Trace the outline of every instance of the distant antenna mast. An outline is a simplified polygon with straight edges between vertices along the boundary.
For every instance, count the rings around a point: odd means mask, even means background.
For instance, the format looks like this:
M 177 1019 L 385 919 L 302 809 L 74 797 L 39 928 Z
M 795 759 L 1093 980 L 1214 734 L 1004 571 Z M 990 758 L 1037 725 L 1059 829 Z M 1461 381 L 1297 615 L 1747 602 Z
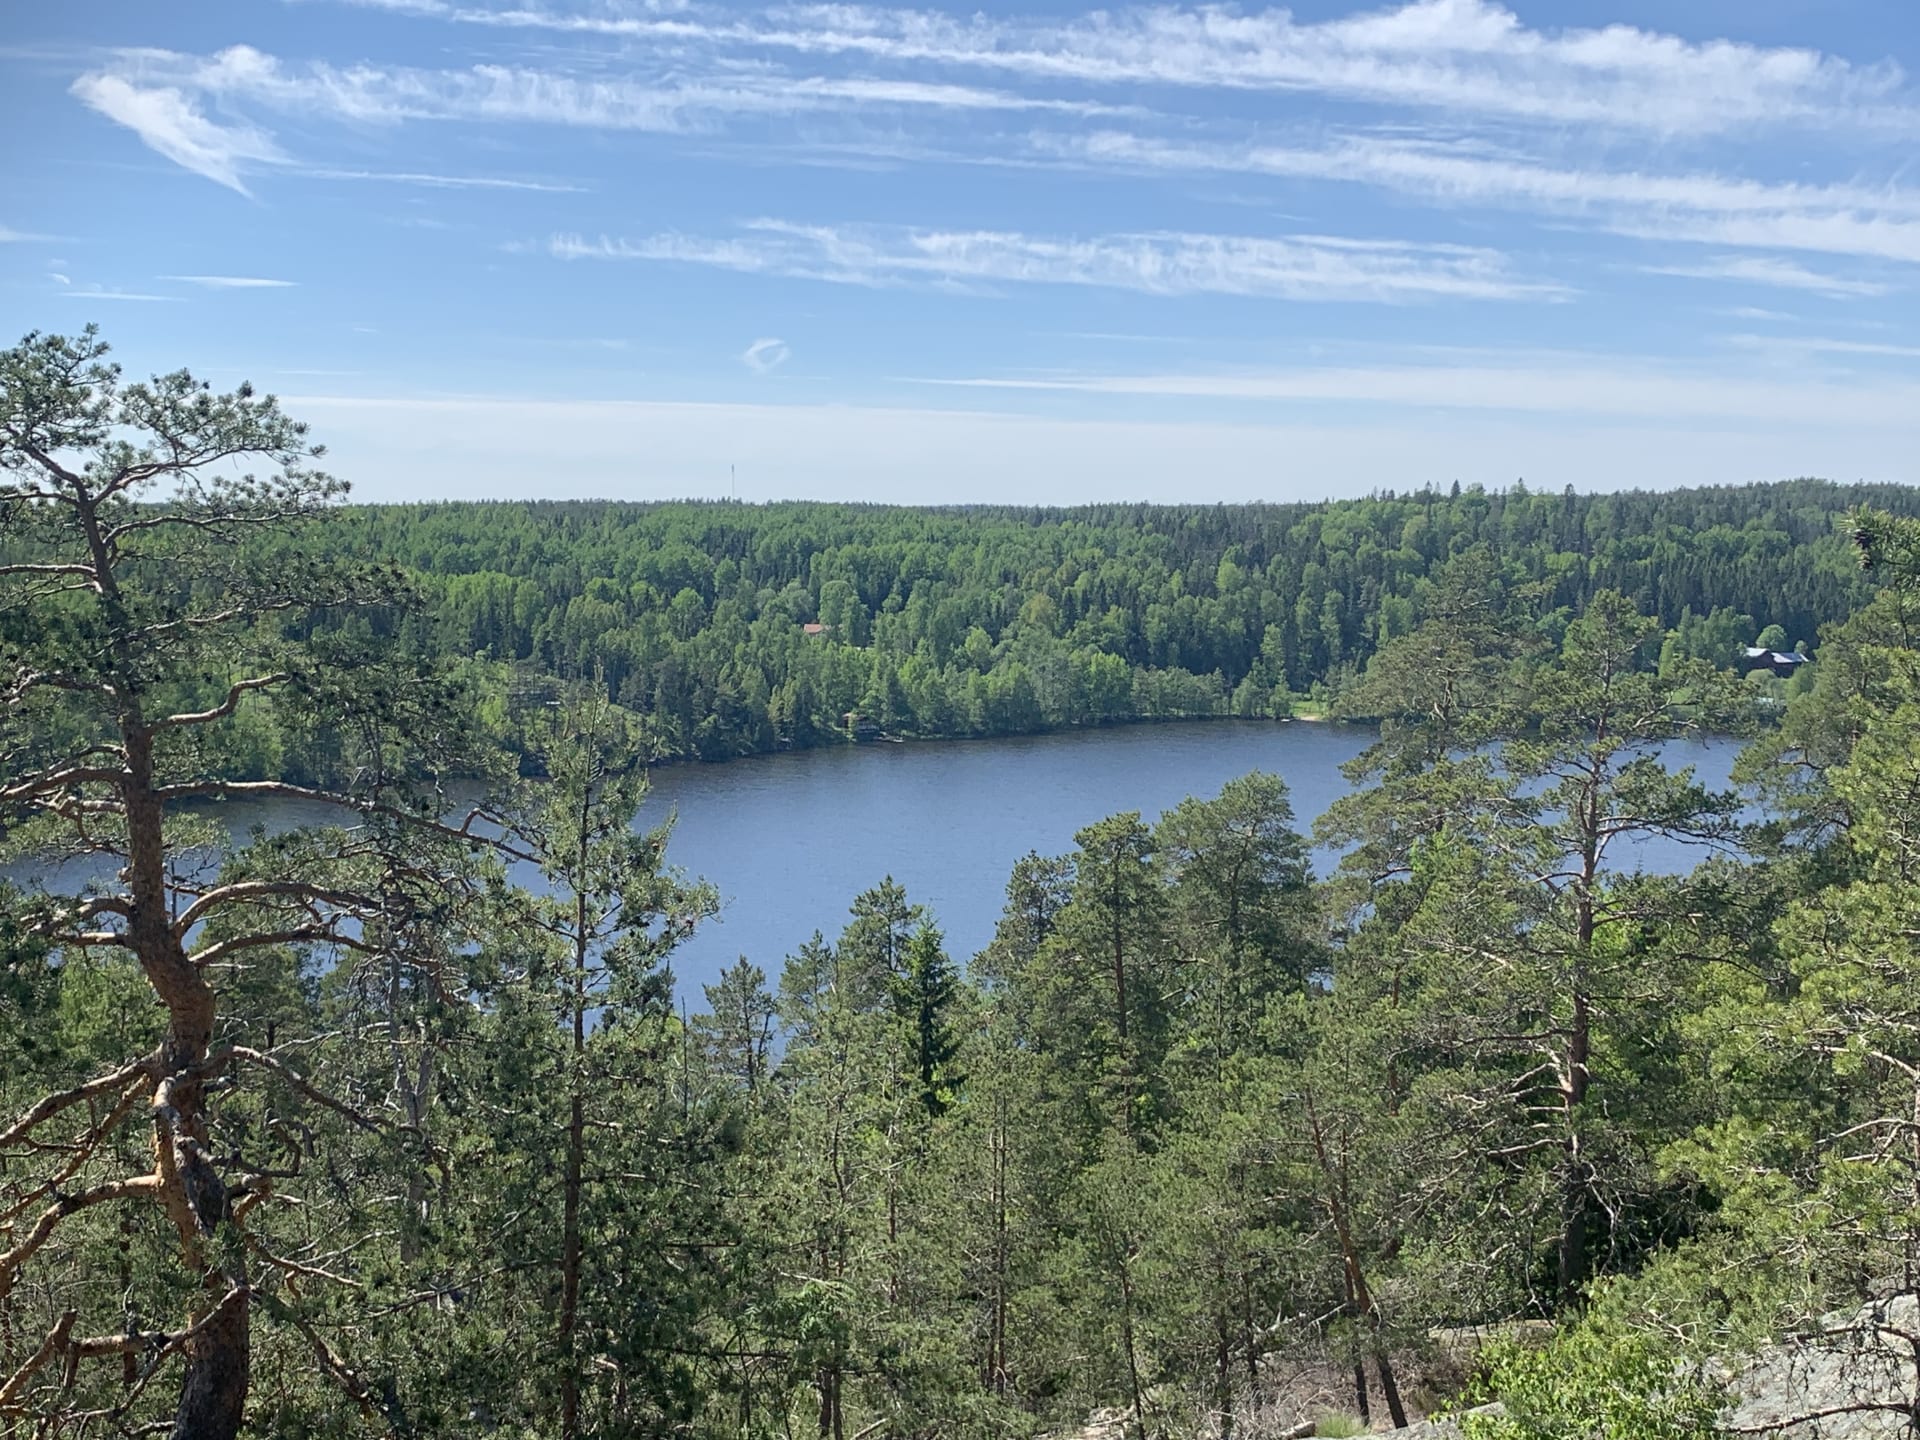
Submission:
M 736 466 L 730 462 L 729 471 L 729 483 L 730 499 L 737 499 Z

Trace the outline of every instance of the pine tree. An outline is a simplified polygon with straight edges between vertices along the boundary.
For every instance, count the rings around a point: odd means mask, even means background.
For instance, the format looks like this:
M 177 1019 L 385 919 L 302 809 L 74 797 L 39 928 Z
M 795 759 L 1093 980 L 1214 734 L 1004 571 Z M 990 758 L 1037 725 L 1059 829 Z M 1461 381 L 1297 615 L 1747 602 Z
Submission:
M 702 1039 L 709 1064 L 753 1094 L 757 1092 L 767 1073 L 778 1007 L 767 988 L 765 972 L 742 956 L 712 985 L 702 986 L 709 1010 L 693 1022 Z
M 624 1191 L 643 1175 L 663 1192 L 675 1181 L 657 1171 L 680 1147 L 672 1112 L 690 1107 L 691 1095 L 673 1105 L 669 1083 L 678 1027 L 671 1014 L 670 954 L 718 904 L 711 887 L 685 881 L 665 865 L 668 824 L 637 832 L 633 823 L 647 793 L 646 761 L 636 725 L 594 686 L 572 690 L 536 725 L 532 745 L 545 773 L 539 784 L 525 787 L 505 818 L 507 842 L 541 869 L 543 893 L 524 895 L 493 942 L 512 986 L 499 1015 L 522 1017 L 513 1036 L 529 1068 L 527 1092 L 499 1097 L 526 1117 L 504 1136 L 495 1164 L 542 1163 L 557 1150 L 561 1169 L 557 1216 L 548 1201 L 523 1210 L 515 1247 L 557 1249 L 553 1366 L 558 1394 L 554 1430 L 566 1440 L 588 1429 L 605 1429 L 612 1415 L 647 1403 L 633 1373 L 651 1338 L 624 1296 L 638 1279 L 637 1233 L 616 1221 Z M 596 1404 L 588 1390 L 609 1362 L 620 1383 Z
M 1535 1188 L 1504 1203 L 1558 1211 L 1550 1304 L 1568 1305 L 1620 1239 L 1619 1224 L 1652 1197 L 1639 1143 L 1617 1124 L 1632 1062 L 1666 1022 L 1658 998 L 1675 980 L 1640 939 L 1646 928 L 1689 907 L 1673 885 L 1615 873 L 1608 866 L 1637 836 L 1660 835 L 1713 846 L 1735 838 L 1732 802 L 1663 767 L 1659 748 L 1713 715 L 1722 683 L 1697 664 L 1658 675 L 1652 668 L 1658 629 L 1617 595 L 1600 594 L 1550 654 L 1508 644 L 1487 655 L 1488 604 L 1455 607 L 1383 652 L 1369 703 L 1398 717 L 1354 770 L 1381 778 L 1379 789 L 1334 807 L 1325 836 L 1360 842 L 1343 866 L 1359 929 L 1335 980 L 1414 1018 L 1410 1062 L 1428 1075 L 1424 1103 L 1452 1106 L 1450 1123 L 1472 1134 L 1486 1184 Z M 1594 1103 L 1596 1076 L 1623 1086 L 1616 1100 Z M 1513 1274 L 1516 1299 L 1534 1287 L 1531 1275 Z
M 183 371 L 127 385 L 92 331 L 74 339 L 34 334 L 0 355 L 0 505 L 8 552 L 0 579 L 0 826 L 20 852 L 87 857 L 98 881 L 26 898 L 15 911 L 16 934 L 123 979 L 136 970 L 152 1004 L 108 1066 L 41 1095 L 0 1133 L 6 1212 L 24 1225 L 0 1257 L 0 1303 L 34 1276 L 85 1276 L 3 1392 L 49 1417 L 95 1403 L 152 1429 L 161 1372 L 176 1372 L 173 1432 L 180 1440 L 228 1440 L 244 1423 L 261 1308 L 277 1343 L 299 1344 L 358 1405 L 377 1402 L 296 1305 L 272 1304 L 267 1277 L 304 1274 L 314 1252 L 278 1197 L 315 1181 L 273 1158 L 286 1138 L 270 1119 L 310 1106 L 369 1131 L 386 1125 L 313 1085 L 269 1025 L 260 1044 L 236 1030 L 230 1002 L 249 965 L 283 963 L 289 946 L 362 954 L 389 946 L 415 919 L 458 902 L 471 832 L 441 822 L 442 799 L 425 780 L 462 757 L 465 743 L 446 686 L 375 640 L 366 620 L 412 603 L 410 588 L 391 569 L 340 562 L 314 528 L 345 487 L 320 470 L 305 428 L 247 386 L 220 395 Z M 213 873 L 183 858 L 209 831 L 181 813 L 182 804 L 263 796 L 326 802 L 359 827 L 313 829 L 237 854 Z M 327 733 L 339 786 L 232 780 L 223 741 L 264 716 L 288 734 Z M 146 1214 L 163 1213 L 176 1249 L 127 1290 L 84 1244 L 106 1214 Z M 147 1356 L 139 1393 L 103 1402 L 98 1360 Z M 320 610 L 360 617 L 360 632 L 309 638 Z M 146 1327 L 169 1308 L 186 1312 L 168 1329 Z M 136 1126 L 150 1126 L 150 1145 L 128 1144 Z

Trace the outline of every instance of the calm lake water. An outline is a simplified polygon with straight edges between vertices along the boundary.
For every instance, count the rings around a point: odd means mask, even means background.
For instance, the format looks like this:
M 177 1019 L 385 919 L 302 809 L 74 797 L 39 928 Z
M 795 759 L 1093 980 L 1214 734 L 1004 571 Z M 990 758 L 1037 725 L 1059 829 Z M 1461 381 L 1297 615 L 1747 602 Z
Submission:
M 699 986 L 743 953 L 776 978 L 783 956 L 818 928 L 830 938 L 844 925 L 851 898 L 889 874 L 933 912 L 955 957 L 969 957 L 988 944 L 1001 911 L 1008 874 L 1021 855 L 1067 853 L 1077 829 L 1115 812 L 1139 809 L 1148 821 L 1189 796 L 1213 797 L 1228 780 L 1258 769 L 1278 774 L 1287 783 L 1301 831 L 1350 788 L 1339 769 L 1372 739 L 1367 730 L 1322 724 L 1215 721 L 1113 728 L 971 742 L 883 743 L 764 757 L 717 766 L 676 766 L 657 772 L 649 806 L 675 806 L 679 817 L 668 852 L 682 868 L 714 881 L 723 896 L 722 917 L 689 940 L 675 964 L 689 1005 L 700 1004 Z M 1724 785 L 1739 744 L 1707 739 L 1671 746 L 1670 763 L 1693 765 L 1708 784 Z M 1620 864 L 1656 870 L 1689 870 L 1705 852 L 1678 844 L 1658 843 L 1619 853 Z M 1323 874 L 1333 857 L 1321 851 L 1315 868 Z
M 643 824 L 672 809 L 678 816 L 668 857 L 685 871 L 712 880 L 724 899 L 720 917 L 693 936 L 675 958 L 680 993 L 691 1009 L 704 1007 L 700 987 L 743 953 L 776 978 L 784 956 L 817 929 L 831 938 L 843 926 L 852 897 L 890 874 L 935 915 L 955 957 L 970 957 L 991 939 L 1012 865 L 1026 852 L 1065 853 L 1077 829 L 1117 811 L 1140 810 L 1148 821 L 1190 795 L 1212 797 L 1229 780 L 1253 770 L 1269 770 L 1286 780 L 1301 831 L 1349 788 L 1338 768 L 1368 743 L 1369 731 L 1320 724 L 1217 721 L 1187 724 L 1147 725 L 975 742 L 882 743 L 754 758 L 721 765 L 682 765 L 657 771 Z M 235 831 L 263 823 L 271 830 L 338 817 L 324 806 L 233 806 L 221 813 Z M 1693 765 L 1708 784 L 1724 785 L 1739 744 L 1703 739 L 1671 746 L 1669 763 Z M 1705 852 L 1664 841 L 1616 854 L 1617 864 L 1665 871 L 1690 869 Z M 1332 856 L 1321 853 L 1315 867 L 1323 872 Z

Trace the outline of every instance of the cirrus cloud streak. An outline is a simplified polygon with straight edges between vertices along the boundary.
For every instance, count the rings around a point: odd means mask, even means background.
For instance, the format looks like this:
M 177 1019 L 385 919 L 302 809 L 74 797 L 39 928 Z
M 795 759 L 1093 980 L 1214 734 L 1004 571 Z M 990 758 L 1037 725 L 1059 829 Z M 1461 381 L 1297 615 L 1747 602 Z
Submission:
M 895 66 L 985 71 L 1026 80 L 1078 85 L 1293 92 L 1527 121 L 1544 120 L 1668 134 L 1722 134 L 1781 124 L 1860 125 L 1911 132 L 1918 118 L 1898 66 L 1863 65 L 1803 47 L 1767 47 L 1719 39 L 1699 43 L 1629 25 L 1552 30 L 1527 26 L 1511 9 L 1483 0 L 1426 0 L 1314 23 L 1280 7 L 1245 12 L 1218 5 L 1128 5 L 1068 19 L 952 15 L 935 10 L 855 4 L 802 4 L 736 13 L 622 14 L 603 5 L 459 4 L 449 0 L 401 0 L 407 10 L 465 24 L 605 37 L 663 46 L 853 58 Z
M 718 238 L 667 232 L 632 240 L 562 234 L 551 237 L 548 253 L 564 260 L 622 260 L 687 263 L 753 273 L 861 286 L 928 285 L 975 288 L 1014 284 L 1094 286 L 1165 296 L 1208 294 L 1325 301 L 1496 300 L 1564 298 L 1566 287 L 1513 274 L 1501 253 L 1490 249 L 1297 235 L 1279 238 L 1165 232 L 1062 238 L 1001 231 L 948 231 L 872 226 L 834 227 L 765 219 L 746 223 L 740 234 Z

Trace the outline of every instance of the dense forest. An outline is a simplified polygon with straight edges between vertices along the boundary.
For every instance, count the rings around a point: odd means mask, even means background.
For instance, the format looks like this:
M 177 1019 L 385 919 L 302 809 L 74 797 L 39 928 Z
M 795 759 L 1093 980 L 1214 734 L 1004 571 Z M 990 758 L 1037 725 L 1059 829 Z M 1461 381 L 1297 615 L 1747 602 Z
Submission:
M 348 511 L 307 434 L 267 396 L 213 393 L 183 373 L 127 384 L 93 337 L 32 336 L 0 356 L 0 862 L 0 1178 L 0 1433 L 43 1436 L 985 1437 L 1075 1433 L 1091 1420 L 1130 1438 L 1342 1434 L 1497 1399 L 1461 1422 L 1475 1440 L 1686 1440 L 1738 1430 L 1741 1357 L 1779 1347 L 1867 1378 L 1843 1400 L 1794 1400 L 1913 1421 L 1920 1341 L 1920 888 L 1920 527 L 1912 494 L 1812 485 L 1602 498 L 1432 494 L 1299 509 L 1043 513 L 577 506 Z M 634 825 L 654 753 L 699 741 L 700 685 L 778 692 L 807 678 L 823 704 L 915 665 L 989 687 L 1103 655 L 1125 670 L 1126 704 L 1034 723 L 1125 717 L 1148 676 L 1303 691 L 1379 729 L 1319 834 L 1345 857 L 1316 877 L 1280 778 L 1255 773 L 1157 817 L 1115 814 L 1013 870 L 998 934 L 978 957 L 949 956 L 936 917 L 879 875 L 838 933 L 738 963 L 685 1018 L 671 1004 L 672 953 L 714 910 L 712 889 L 674 869 L 669 829 Z M 216 848 L 206 805 L 272 794 L 331 801 L 340 820 Z M 1661 765 L 1661 747 L 1700 728 L 1750 730 L 1736 797 Z M 1784 687 L 1742 676 L 1726 651 L 1758 623 L 1811 644 L 1818 660 Z M 1609 861 L 1653 833 L 1701 846 L 1693 874 L 1650 877 Z M 304 759 L 244 774 L 236 735 Z M 479 774 L 485 794 L 454 808 L 446 782 Z
M 1778 626 L 1783 649 L 1813 640 L 1820 622 L 1844 618 L 1871 593 L 1834 522 L 1856 504 L 1920 514 L 1920 500 L 1904 487 L 1798 483 L 1598 496 L 1438 491 L 1314 505 L 939 510 L 828 505 L 540 503 L 389 506 L 345 510 L 329 523 L 334 545 L 360 561 L 397 563 L 417 580 L 426 602 L 400 622 L 402 644 L 420 655 L 466 663 L 482 690 L 497 694 L 555 679 L 603 684 L 610 700 L 642 717 L 655 755 L 712 759 L 844 740 L 852 730 L 931 736 L 995 735 L 1130 720 L 1324 711 L 1383 645 L 1414 627 L 1434 567 L 1473 552 L 1530 595 L 1540 615 L 1563 625 L 1603 589 L 1617 591 L 1677 633 L 1678 648 L 1726 664 L 1764 628 Z M 237 735 L 235 765 L 253 776 L 308 773 L 322 762 L 283 735 Z M 345 618 L 320 612 L 321 633 Z

